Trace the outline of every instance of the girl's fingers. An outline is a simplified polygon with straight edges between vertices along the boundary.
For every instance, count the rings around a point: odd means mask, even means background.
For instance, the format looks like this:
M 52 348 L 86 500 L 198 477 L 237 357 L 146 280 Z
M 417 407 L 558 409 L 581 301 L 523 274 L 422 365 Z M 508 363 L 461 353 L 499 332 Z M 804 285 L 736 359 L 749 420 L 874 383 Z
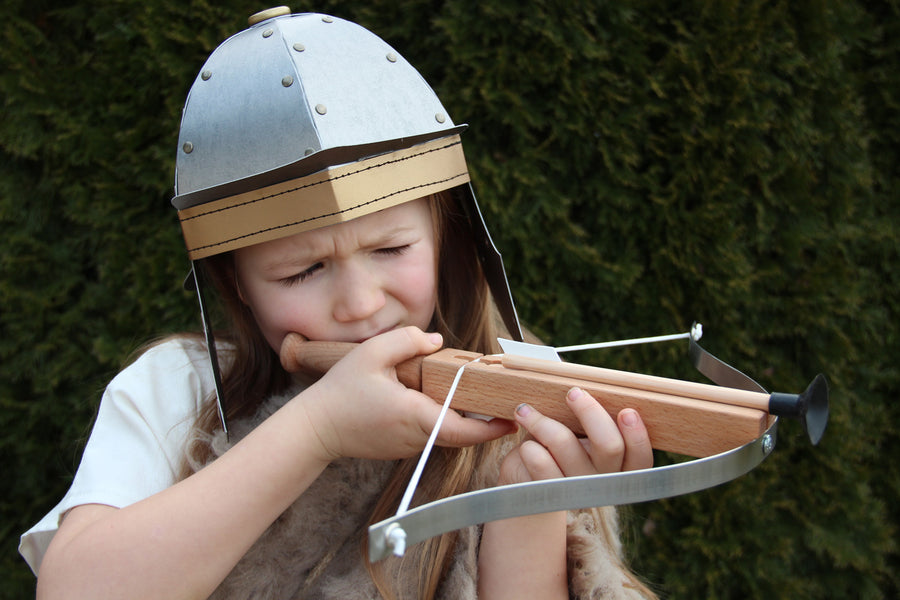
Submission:
M 507 455 L 501 466 L 498 485 L 504 485 L 530 482 L 533 481 L 560 478 L 565 475 L 547 449 L 535 440 L 525 440 Z
M 559 422 L 545 416 L 528 404 L 522 404 L 516 410 L 515 418 L 518 423 L 527 430 L 537 443 L 549 452 L 546 456 L 552 459 L 558 466 L 560 475 L 573 476 L 592 474 L 596 472 L 590 457 L 586 454 L 580 442 L 571 430 Z M 532 448 L 528 454 L 522 457 L 530 471 L 534 468 L 536 472 L 546 472 L 543 464 L 529 464 L 528 459 L 544 461 Z M 524 449 L 528 442 L 522 445 Z
M 435 442 L 438 446 L 453 447 L 463 447 L 475 445 L 499 438 L 517 431 L 517 425 L 509 420 L 496 418 L 489 421 L 474 418 L 464 417 L 451 409 L 446 415 Z M 430 398 L 424 397 L 429 408 L 433 405 L 437 410 L 429 410 L 424 418 L 423 429 L 427 436 L 431 434 L 431 429 L 436 421 L 441 407 L 435 404 Z
M 555 458 L 551 455 L 549 450 L 536 441 L 529 440 L 522 443 L 519 449 L 519 454 L 524 465 L 532 481 L 543 480 L 563 477 L 567 474 L 563 472 Z
M 528 432 L 528 438 L 506 458 L 501 469 L 500 483 L 513 483 L 554 478 L 641 469 L 652 466 L 653 457 L 648 432 L 636 410 L 623 409 L 616 420 L 591 396 L 579 388 L 572 388 L 567 395 L 567 401 L 588 437 L 579 439 L 566 425 L 543 415 L 528 404 L 521 404 L 515 412 L 516 422 Z
M 499 476 L 497 483 L 499 485 L 504 485 L 520 483 L 524 483 L 532 481 L 531 475 L 528 470 L 524 462 L 520 453 L 520 446 L 510 452 L 504 459 L 501 465 Z
M 621 470 L 626 471 L 643 469 L 651 467 L 653 463 L 653 451 L 647 430 L 638 412 L 632 409 L 625 409 L 620 411 L 617 418 L 618 426 L 625 443 L 626 451 Z
M 579 388 L 572 388 L 567 395 L 567 403 L 581 423 L 587 438 L 587 443 L 583 445 L 596 472 L 607 473 L 621 471 L 626 453 L 626 441 L 621 433 L 617 424 L 605 409 L 591 396 Z

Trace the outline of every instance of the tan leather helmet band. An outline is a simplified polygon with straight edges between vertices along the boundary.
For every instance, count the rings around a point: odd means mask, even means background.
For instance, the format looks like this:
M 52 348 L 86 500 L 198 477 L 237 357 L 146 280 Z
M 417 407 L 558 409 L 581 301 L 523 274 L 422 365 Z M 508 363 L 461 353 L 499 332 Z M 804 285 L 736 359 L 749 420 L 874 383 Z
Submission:
M 394 152 L 323 170 L 304 177 L 177 211 L 190 258 L 194 260 L 305 231 L 349 220 L 466 183 L 469 177 L 459 136 L 455 135 Z

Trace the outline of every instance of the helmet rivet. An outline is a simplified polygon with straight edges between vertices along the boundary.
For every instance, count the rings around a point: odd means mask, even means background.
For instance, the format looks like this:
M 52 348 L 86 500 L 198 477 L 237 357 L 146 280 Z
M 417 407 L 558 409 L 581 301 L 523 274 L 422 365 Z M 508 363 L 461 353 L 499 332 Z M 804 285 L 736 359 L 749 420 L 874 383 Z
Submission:
M 184 152 L 184 153 L 189 154 L 192 152 L 193 148 L 193 144 L 189 141 L 188 141 L 183 144 L 182 148 Z
M 305 156 L 308 156 L 314 153 L 314 149 L 312 148 L 307 148 L 304 153 Z
M 289 87 L 293 84 L 293 80 L 292 76 L 285 76 L 282 80 L 282 85 L 285 87 Z
M 329 16 L 323 16 L 322 21 L 326 23 L 331 23 L 333 22 L 333 18 Z
M 316 112 L 321 115 L 325 115 L 327 111 L 327 109 L 325 105 L 321 104 L 317 104 L 315 108 Z
M 446 116 L 442 113 L 437 113 L 435 116 L 436 121 L 439 123 L 444 123 L 446 119 Z
M 393 52 L 389 52 L 386 56 L 386 57 L 389 62 L 394 63 L 397 61 L 397 56 Z
M 206 81 L 210 79 L 212 75 L 211 71 L 207 70 L 204 70 L 201 74 L 201 80 Z
M 296 43 L 293 45 L 293 49 L 298 52 L 302 52 L 305 50 L 305 46 L 300 43 Z
M 266 29 L 262 34 L 263 38 L 268 38 L 272 36 L 274 32 L 272 29 Z

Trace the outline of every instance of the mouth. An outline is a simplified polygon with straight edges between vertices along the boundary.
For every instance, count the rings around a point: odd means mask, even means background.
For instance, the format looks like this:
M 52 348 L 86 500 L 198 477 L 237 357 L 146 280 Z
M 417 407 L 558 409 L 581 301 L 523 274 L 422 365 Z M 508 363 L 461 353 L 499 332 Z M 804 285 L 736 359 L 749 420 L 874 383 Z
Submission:
M 369 339 L 396 329 L 399 326 L 395 325 L 393 326 L 387 327 L 369 335 L 361 338 L 355 341 L 355 343 L 361 343 Z

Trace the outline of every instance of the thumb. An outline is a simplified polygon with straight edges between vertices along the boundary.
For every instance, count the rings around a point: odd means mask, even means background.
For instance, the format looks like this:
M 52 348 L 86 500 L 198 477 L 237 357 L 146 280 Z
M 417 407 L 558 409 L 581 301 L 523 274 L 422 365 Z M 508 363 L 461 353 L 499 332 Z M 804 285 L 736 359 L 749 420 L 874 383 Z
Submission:
M 443 337 L 438 333 L 427 333 L 414 326 L 410 326 L 387 332 L 369 339 L 361 344 L 360 351 L 371 352 L 380 358 L 381 364 L 385 367 L 393 367 L 404 361 L 420 355 L 430 354 L 440 349 L 443 343 Z

